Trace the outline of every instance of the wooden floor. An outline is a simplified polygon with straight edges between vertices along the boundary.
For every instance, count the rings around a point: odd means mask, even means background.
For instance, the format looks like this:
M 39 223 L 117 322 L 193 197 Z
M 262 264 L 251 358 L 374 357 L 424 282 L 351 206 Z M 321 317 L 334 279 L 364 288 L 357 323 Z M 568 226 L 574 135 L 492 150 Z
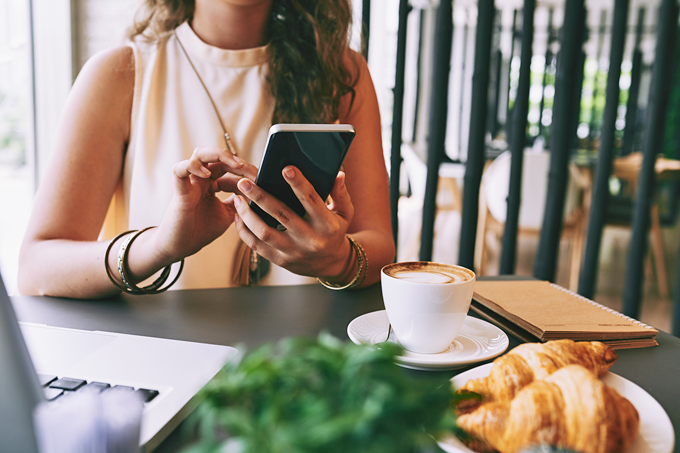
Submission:
M 596 291 L 594 300 L 620 312 L 622 305 L 622 299 L 628 247 L 631 235 L 630 229 L 615 227 L 607 227 L 604 231 Z M 668 296 L 664 298 L 660 297 L 654 268 L 648 264 L 644 281 L 644 292 L 639 320 L 669 333 L 672 308 L 672 299 L 675 288 L 675 277 L 680 239 L 680 221 L 675 227 L 661 229 L 666 252 L 664 258 L 669 285 Z M 516 274 L 531 275 L 533 270 L 533 264 L 538 242 L 537 237 L 521 237 L 518 243 L 518 258 Z M 569 276 L 569 258 L 571 251 L 569 242 L 562 241 L 560 251 L 556 283 L 567 287 Z M 496 275 L 498 267 L 499 244 L 489 241 L 489 275 Z

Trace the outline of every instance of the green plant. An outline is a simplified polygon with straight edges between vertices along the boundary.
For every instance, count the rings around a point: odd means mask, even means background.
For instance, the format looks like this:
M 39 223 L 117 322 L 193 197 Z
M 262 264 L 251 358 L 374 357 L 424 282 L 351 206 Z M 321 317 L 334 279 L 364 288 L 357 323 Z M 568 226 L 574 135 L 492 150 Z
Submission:
M 229 363 L 203 390 L 204 400 L 197 409 L 196 415 L 202 433 L 200 442 L 189 449 L 190 453 L 213 451 L 235 451 L 242 453 L 300 453 L 323 452 L 383 453 L 414 452 L 416 447 L 434 443 L 433 438 L 454 427 L 455 421 L 450 404 L 454 390 L 446 377 L 416 376 L 394 364 L 395 357 L 403 351 L 395 344 L 385 344 L 378 348 L 345 343 L 327 334 L 322 334 L 317 338 L 292 338 L 283 340 L 276 345 L 268 344 Z M 228 433 L 220 438 L 215 432 Z

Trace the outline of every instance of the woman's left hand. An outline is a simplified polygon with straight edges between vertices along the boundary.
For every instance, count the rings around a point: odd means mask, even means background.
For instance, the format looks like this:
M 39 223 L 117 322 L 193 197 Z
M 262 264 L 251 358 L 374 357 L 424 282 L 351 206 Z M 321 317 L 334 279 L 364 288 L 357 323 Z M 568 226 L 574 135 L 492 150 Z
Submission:
M 238 194 L 233 199 L 238 214 L 235 221 L 236 227 L 242 240 L 259 255 L 280 266 L 296 274 L 325 278 L 332 280 L 343 275 L 347 270 L 350 245 L 345 235 L 354 215 L 354 208 L 345 184 L 345 174 L 341 171 L 336 178 L 330 195 L 332 202 L 328 205 L 322 200 L 313 187 L 296 167 L 288 166 L 283 169 L 283 176 L 291 187 L 308 214 L 301 218 L 282 202 L 247 179 L 241 179 L 238 183 L 238 190 L 277 220 L 287 230 L 281 231 L 269 226 L 249 207 L 246 199 Z

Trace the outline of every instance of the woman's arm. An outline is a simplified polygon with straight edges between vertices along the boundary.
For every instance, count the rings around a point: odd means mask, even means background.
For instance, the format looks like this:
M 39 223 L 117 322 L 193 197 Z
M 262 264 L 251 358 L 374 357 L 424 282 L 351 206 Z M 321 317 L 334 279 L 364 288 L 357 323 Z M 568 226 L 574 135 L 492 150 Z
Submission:
M 376 96 L 365 61 L 354 52 L 347 56 L 347 65 L 358 79 L 355 87 L 356 95 L 350 107 L 350 94 L 341 101 L 339 122 L 353 124 L 357 132 L 344 164 L 345 171 L 337 177 L 331 193 L 332 202 L 328 207 L 300 172 L 293 167 L 284 167 L 283 174 L 307 212 L 304 218 L 299 217 L 280 201 L 245 179 L 239 181 L 238 187 L 245 196 L 254 201 L 284 226 L 286 232 L 267 226 L 248 206 L 245 198 L 238 196 L 233 199 L 237 210 L 236 227 L 243 241 L 259 254 L 276 264 L 298 274 L 318 277 L 333 284 L 342 285 L 351 282 L 358 269 L 358 258 L 344 233 L 350 233 L 364 249 L 369 263 L 368 273 L 360 287 L 379 281 L 381 268 L 394 260 L 395 250 L 391 231 L 388 182 L 381 141 L 380 120 Z M 357 59 L 356 65 L 351 59 Z
M 123 160 L 129 134 L 134 82 L 134 64 L 132 48 L 124 47 L 98 54 L 85 65 L 72 88 L 61 117 L 50 159 L 36 195 L 32 214 L 21 249 L 19 268 L 19 289 L 22 293 L 77 297 L 90 297 L 111 295 L 118 292 L 105 275 L 103 263 L 107 242 L 96 242 L 111 199 L 122 173 Z
M 389 195 L 389 181 L 383 152 L 380 115 L 377 97 L 366 62 L 360 55 L 353 52 L 346 58 L 356 60 L 359 72 L 354 101 L 350 107 L 351 95 L 346 95 L 340 106 L 340 122 L 354 125 L 357 133 L 344 164 L 346 175 L 346 185 L 354 207 L 354 215 L 347 231 L 364 247 L 369 261 L 369 272 L 366 278 L 365 285 L 380 281 L 380 271 L 383 266 L 394 261 L 395 255 L 395 247 L 392 234 Z
M 109 279 L 104 266 L 105 252 L 111 241 L 97 241 L 115 189 L 122 176 L 124 157 L 129 138 L 135 74 L 133 50 L 127 46 L 96 55 L 86 64 L 73 87 L 64 110 L 49 165 L 41 182 L 20 254 L 19 289 L 22 293 L 81 298 L 94 298 L 110 296 L 119 292 Z M 140 282 L 164 267 L 196 252 L 222 234 L 233 221 L 234 212 L 231 203 L 222 203 L 214 194 L 219 191 L 234 192 L 236 180 L 225 173 L 255 178 L 255 166 L 237 160 L 226 150 L 214 148 L 197 148 L 191 159 L 177 163 L 168 177 L 175 180 L 175 195 L 159 227 L 142 233 L 128 252 L 129 278 L 134 282 Z M 122 238 L 112 248 L 108 264 L 115 279 L 120 283 L 116 260 Z

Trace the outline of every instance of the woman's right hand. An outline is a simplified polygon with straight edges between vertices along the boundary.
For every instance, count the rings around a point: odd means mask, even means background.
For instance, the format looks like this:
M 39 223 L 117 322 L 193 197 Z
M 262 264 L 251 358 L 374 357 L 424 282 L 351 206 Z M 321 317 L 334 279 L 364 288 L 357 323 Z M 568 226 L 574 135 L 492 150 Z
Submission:
M 173 262 L 195 253 L 222 235 L 233 222 L 235 211 L 232 204 L 217 197 L 218 192 L 241 194 L 237 187 L 237 182 L 244 177 L 254 181 L 257 174 L 257 167 L 237 157 L 227 150 L 214 147 L 200 147 L 195 149 L 191 158 L 177 163 L 172 170 L 175 176 L 175 194 L 157 232 L 158 252 L 169 262 Z

